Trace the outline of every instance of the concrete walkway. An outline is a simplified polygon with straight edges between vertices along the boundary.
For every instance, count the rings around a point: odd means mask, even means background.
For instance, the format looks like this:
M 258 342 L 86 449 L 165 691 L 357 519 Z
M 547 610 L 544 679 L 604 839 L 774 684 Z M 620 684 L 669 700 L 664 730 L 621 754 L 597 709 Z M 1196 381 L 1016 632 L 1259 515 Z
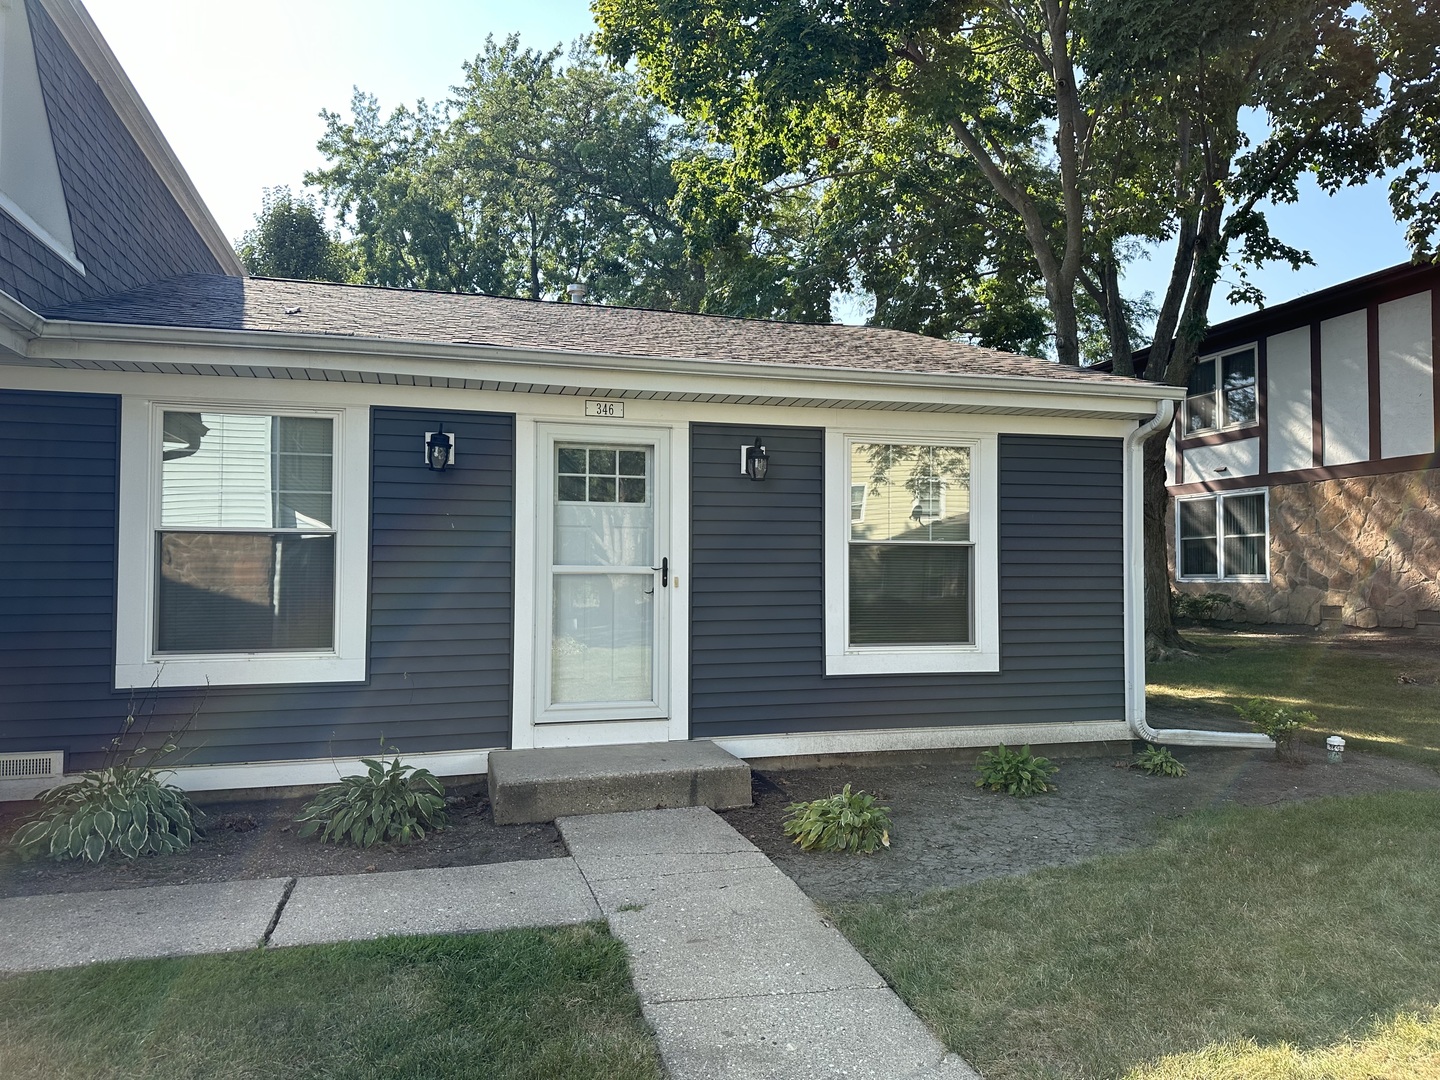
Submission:
M 0 971 L 15 973 L 117 960 L 366 939 L 399 934 L 454 933 L 578 923 L 604 917 L 629 950 L 634 983 L 671 1080 L 959 1080 L 979 1075 L 943 1047 L 839 932 L 825 922 L 809 899 L 758 850 L 712 811 L 700 808 L 562 818 L 557 823 L 572 854 L 569 858 L 368 875 L 266 880 L 0 899 Z

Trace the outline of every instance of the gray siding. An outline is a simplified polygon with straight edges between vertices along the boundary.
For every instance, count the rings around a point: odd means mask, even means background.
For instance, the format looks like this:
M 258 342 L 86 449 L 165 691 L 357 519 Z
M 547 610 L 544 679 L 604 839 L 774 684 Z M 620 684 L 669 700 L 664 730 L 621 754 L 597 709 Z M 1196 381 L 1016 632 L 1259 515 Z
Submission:
M 693 737 L 908 727 L 1121 719 L 1123 715 L 1122 466 L 1120 440 L 1002 435 L 1000 442 L 1000 673 L 825 677 L 823 647 L 823 432 L 812 429 L 763 429 L 772 464 L 767 480 L 757 484 L 737 475 L 737 448 L 756 435 L 751 426 L 696 425 L 692 429 L 692 609 L 691 712 Z
M 79 274 L 8 215 L 0 210 L 0 287 L 29 307 L 41 312 L 85 298 L 128 290 L 143 284 L 187 273 L 224 273 L 103 94 L 38 2 L 28 0 L 27 7 L 41 84 L 77 254 L 87 273 Z
M 136 693 L 153 732 L 166 732 L 204 698 L 188 763 L 280 760 L 369 754 L 390 743 L 410 753 L 508 745 L 510 732 L 513 419 L 504 415 L 445 413 L 446 429 L 456 432 L 463 459 L 444 475 L 426 470 L 421 453 L 423 432 L 435 424 L 434 414 L 387 408 L 372 412 L 371 621 L 368 683 Z M 0 750 L 65 749 L 71 768 L 93 766 L 124 716 L 130 693 L 113 691 L 116 402 L 84 395 L 0 393 L 0 746 Z M 78 440 L 80 450 L 57 474 L 39 464 L 34 448 L 59 429 Z

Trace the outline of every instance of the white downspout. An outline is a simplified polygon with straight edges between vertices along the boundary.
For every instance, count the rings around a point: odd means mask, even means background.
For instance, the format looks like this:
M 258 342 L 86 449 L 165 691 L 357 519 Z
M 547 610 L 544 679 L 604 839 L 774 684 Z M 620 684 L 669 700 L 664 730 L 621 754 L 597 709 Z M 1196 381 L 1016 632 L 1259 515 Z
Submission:
M 1146 720 L 1144 574 L 1144 472 L 1143 449 L 1148 436 L 1170 425 L 1175 411 L 1174 400 L 1158 401 L 1155 415 L 1129 433 L 1124 441 L 1124 609 L 1126 613 L 1125 650 L 1126 718 L 1133 736 L 1148 742 L 1173 745 L 1271 749 L 1275 745 L 1269 737 L 1254 733 L 1152 728 Z

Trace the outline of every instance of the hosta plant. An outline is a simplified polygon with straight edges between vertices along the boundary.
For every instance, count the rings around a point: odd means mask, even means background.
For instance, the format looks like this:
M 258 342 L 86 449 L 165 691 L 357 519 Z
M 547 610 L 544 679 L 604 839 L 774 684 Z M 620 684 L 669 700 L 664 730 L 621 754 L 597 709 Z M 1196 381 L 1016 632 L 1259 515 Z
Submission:
M 981 777 L 976 782 L 976 786 L 1017 796 L 1028 796 L 1053 790 L 1058 786 L 1050 779 L 1058 771 L 1058 767 L 1045 758 L 1032 755 L 1028 744 L 1018 751 L 1010 750 L 1002 743 L 994 750 L 982 752 L 976 765 Z
M 303 807 L 296 820 L 302 823 L 300 836 L 319 834 L 322 841 L 366 847 L 396 839 L 404 843 L 423 838 L 427 830 L 437 831 L 446 827 L 444 787 L 428 770 L 401 763 L 398 757 L 387 763 L 372 759 L 361 759 L 368 772 L 341 778 L 340 782 L 324 789 Z
M 158 779 L 155 767 L 121 763 L 83 774 L 79 779 L 48 790 L 40 798 L 42 808 L 38 817 L 19 828 L 12 841 L 23 857 L 47 855 L 58 860 L 84 859 L 95 863 L 114 853 L 128 858 L 186 850 L 201 832 L 197 822 L 200 815 L 182 790 Z
M 890 826 L 889 807 L 877 805 L 875 796 L 862 792 L 853 792 L 847 783 L 839 794 L 825 798 L 791 804 L 783 827 L 785 835 L 793 837 L 793 842 L 805 850 L 871 853 L 878 847 L 890 845 Z
M 1186 767 L 1174 757 L 1173 753 L 1167 748 L 1154 745 L 1148 745 L 1135 756 L 1132 763 L 1133 767 L 1139 769 L 1152 776 L 1183 777 L 1186 773 Z

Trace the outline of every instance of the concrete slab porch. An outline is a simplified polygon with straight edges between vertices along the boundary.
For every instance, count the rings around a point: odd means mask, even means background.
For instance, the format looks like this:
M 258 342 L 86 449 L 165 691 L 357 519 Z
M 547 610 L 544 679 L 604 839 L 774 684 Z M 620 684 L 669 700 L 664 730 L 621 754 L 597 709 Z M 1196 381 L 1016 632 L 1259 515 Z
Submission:
M 707 740 L 606 746 L 492 751 L 488 759 L 488 788 L 496 824 L 543 822 L 566 816 L 705 806 L 716 810 L 751 805 L 751 770 L 746 763 Z

